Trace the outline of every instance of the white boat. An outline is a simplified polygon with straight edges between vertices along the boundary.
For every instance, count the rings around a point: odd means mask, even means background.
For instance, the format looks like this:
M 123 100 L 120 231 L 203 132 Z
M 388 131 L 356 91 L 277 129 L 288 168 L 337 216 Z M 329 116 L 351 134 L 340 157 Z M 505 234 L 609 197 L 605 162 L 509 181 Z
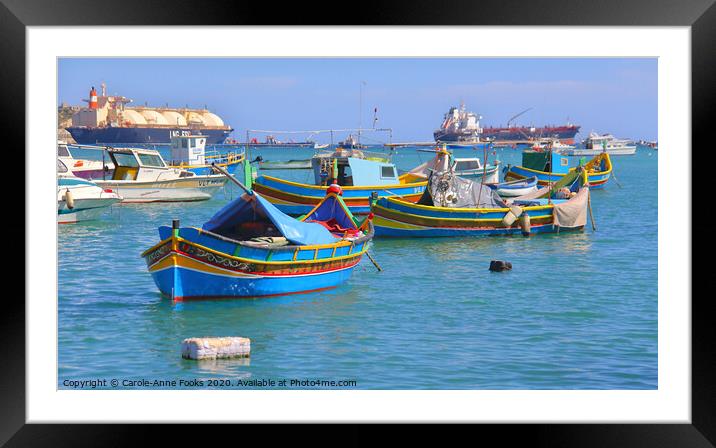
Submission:
M 525 195 L 538 190 L 538 182 L 537 177 L 532 177 L 530 178 L 498 183 L 489 184 L 486 185 L 496 191 L 500 197 L 516 197 Z
M 58 178 L 57 191 L 57 223 L 72 223 L 95 219 L 109 206 L 121 201 L 122 197 L 113 190 L 103 188 L 91 181 L 75 176 L 67 167 L 64 162 L 57 159 L 57 174 Z
M 111 176 L 111 172 L 114 168 L 113 164 L 109 161 L 82 159 L 75 158 L 72 154 L 66 142 L 62 141 L 58 141 L 57 146 L 57 154 L 58 158 L 75 176 L 87 179 L 98 179 L 104 176 Z
M 561 151 L 561 155 L 572 156 L 593 156 L 605 152 L 611 155 L 633 155 L 636 151 L 636 145 L 630 144 L 630 140 L 618 139 L 610 134 L 601 135 L 591 132 L 588 138 L 584 140 L 584 147 Z
M 314 143 L 314 149 L 325 149 L 329 147 L 329 144 L 322 144 Z
M 455 174 L 461 177 L 465 177 L 482 180 L 484 178 L 484 183 L 494 183 L 499 181 L 499 168 L 500 162 L 496 160 L 494 165 L 488 163 L 486 166 L 482 164 L 479 158 L 454 158 L 455 164 Z
M 98 186 L 115 190 L 123 198 L 123 202 L 175 202 L 209 200 L 229 179 L 221 174 L 197 174 L 188 170 L 167 166 L 158 151 L 150 149 L 128 148 L 107 148 L 107 152 L 115 168 L 110 180 L 95 180 Z
M 533 150 L 551 150 L 557 153 L 562 154 L 566 151 L 575 149 L 574 146 L 562 143 L 560 140 L 552 138 L 542 138 L 537 140 L 536 139 L 532 147 Z

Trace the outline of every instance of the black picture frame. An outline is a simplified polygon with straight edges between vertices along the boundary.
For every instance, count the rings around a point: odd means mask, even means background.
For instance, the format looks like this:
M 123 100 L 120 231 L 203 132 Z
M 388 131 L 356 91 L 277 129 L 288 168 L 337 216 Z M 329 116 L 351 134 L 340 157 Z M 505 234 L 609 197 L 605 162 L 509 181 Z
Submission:
M 26 26 L 179 25 L 253 25 L 270 23 L 277 25 L 528 25 L 613 26 L 691 26 L 692 50 L 692 148 L 707 142 L 715 89 L 710 85 L 716 78 L 716 59 L 713 48 L 716 37 L 716 8 L 713 0 L 670 1 L 666 0 L 603 0 L 599 1 L 541 0 L 520 3 L 509 0 L 433 2 L 423 0 L 385 3 L 371 2 L 346 7 L 340 13 L 335 2 L 303 3 L 276 3 L 167 0 L 144 2 L 134 0 L 112 1 L 67 0 L 60 2 L 45 0 L 0 0 L 0 78 L 2 122 L 6 132 L 7 152 L 25 146 L 25 92 L 27 87 L 25 74 Z M 503 441 L 520 441 L 539 446 L 657 446 L 706 447 L 716 445 L 716 389 L 714 385 L 716 357 L 713 347 L 715 328 L 708 308 L 709 294 L 672 298 L 692 301 L 692 424 L 594 424 L 486 425 L 450 433 L 482 438 L 496 435 Z M 54 425 L 25 424 L 25 307 L 16 294 L 7 294 L 0 315 L 0 340 L 4 342 L 0 366 L 0 446 L 126 446 L 137 441 L 137 429 L 130 425 Z M 372 444 L 376 438 L 368 427 L 335 425 L 331 429 L 331 439 L 340 444 Z M 8 254 L 24 253 L 24 240 L 33 236 L 26 234 L 25 222 L 16 219 L 5 222 L 5 246 Z M 200 430 L 177 430 L 171 426 L 142 425 L 143 437 L 160 433 L 164 437 L 172 433 L 186 440 L 189 434 Z M 272 440 L 278 437 L 300 440 L 306 437 L 304 429 L 293 426 L 285 431 L 270 431 Z M 411 426 L 402 430 L 395 440 L 406 441 L 405 437 L 422 438 L 426 427 Z M 25 214 L 15 206 L 12 211 L 15 218 Z M 381 442 L 391 441 L 391 437 L 381 436 Z M 25 152 L 26 166 L 32 163 Z M 26 266 L 13 259 L 15 266 Z M 17 234 L 26 236 L 22 242 Z

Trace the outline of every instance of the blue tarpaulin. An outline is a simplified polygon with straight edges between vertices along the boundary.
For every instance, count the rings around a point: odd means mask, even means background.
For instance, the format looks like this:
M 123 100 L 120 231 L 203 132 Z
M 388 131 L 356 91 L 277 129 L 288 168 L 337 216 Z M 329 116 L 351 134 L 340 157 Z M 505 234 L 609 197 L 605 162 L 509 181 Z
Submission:
M 335 218 L 337 224 L 346 229 L 356 229 L 357 227 L 351 218 L 346 212 L 343 206 L 335 196 L 331 195 L 326 198 L 313 212 L 304 219 L 304 221 L 328 221 Z
M 293 244 L 303 245 L 331 244 L 336 242 L 336 238 L 321 224 L 301 222 L 283 213 L 256 192 L 250 196 L 245 194 L 225 206 L 203 225 L 203 229 L 212 232 L 221 234 L 227 229 L 242 223 L 265 219 L 269 219 L 283 236 Z

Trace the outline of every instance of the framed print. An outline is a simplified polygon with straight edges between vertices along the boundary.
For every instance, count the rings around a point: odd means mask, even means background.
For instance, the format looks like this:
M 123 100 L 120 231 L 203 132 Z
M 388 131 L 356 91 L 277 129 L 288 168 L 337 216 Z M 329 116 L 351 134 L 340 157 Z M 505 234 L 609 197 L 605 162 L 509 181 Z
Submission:
M 509 5 L 457 3 L 436 18 L 433 5 L 380 5 L 374 17 L 361 10 L 342 26 L 327 26 L 290 8 L 269 13 L 276 25 L 248 26 L 266 19 L 261 7 L 208 3 L 197 9 L 185 4 L 95 4 L 4 1 L 1 9 L 5 128 L 14 148 L 25 147 L 25 304 L 8 300 L 2 326 L 6 341 L 1 442 L 16 447 L 51 439 L 74 445 L 88 431 L 99 444 L 129 442 L 133 428 L 105 429 L 104 423 L 482 423 L 481 431 L 502 433 L 494 423 L 521 424 L 515 437 L 545 445 L 713 445 L 713 334 L 703 298 L 691 294 L 692 149 L 706 134 L 713 70 L 714 8 L 710 2 L 594 5 L 556 1 L 524 4 L 518 17 Z M 349 429 L 350 442 L 368 441 L 367 426 Z

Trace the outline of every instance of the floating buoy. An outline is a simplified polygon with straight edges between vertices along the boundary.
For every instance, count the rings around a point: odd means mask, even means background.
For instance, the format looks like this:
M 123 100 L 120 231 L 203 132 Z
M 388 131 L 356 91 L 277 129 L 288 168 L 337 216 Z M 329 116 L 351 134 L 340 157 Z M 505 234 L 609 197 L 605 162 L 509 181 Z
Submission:
M 513 205 L 505 215 L 502 220 L 502 224 L 507 227 L 510 227 L 522 213 L 522 208 Z
M 181 344 L 181 352 L 183 358 L 196 360 L 213 359 L 240 357 L 250 357 L 250 339 L 242 337 L 205 337 L 203 338 L 192 338 L 184 339 Z
M 499 272 L 508 270 L 512 270 L 512 266 L 511 262 L 496 260 L 491 260 L 489 270 L 495 272 Z
M 66 189 L 65 196 L 64 194 L 64 199 L 66 203 L 68 209 L 73 209 L 74 207 L 74 200 L 72 195 L 69 189 Z
M 521 218 L 521 223 L 522 235 L 524 236 L 528 236 L 530 235 L 531 227 L 531 222 L 530 217 L 528 213 L 524 213 Z

